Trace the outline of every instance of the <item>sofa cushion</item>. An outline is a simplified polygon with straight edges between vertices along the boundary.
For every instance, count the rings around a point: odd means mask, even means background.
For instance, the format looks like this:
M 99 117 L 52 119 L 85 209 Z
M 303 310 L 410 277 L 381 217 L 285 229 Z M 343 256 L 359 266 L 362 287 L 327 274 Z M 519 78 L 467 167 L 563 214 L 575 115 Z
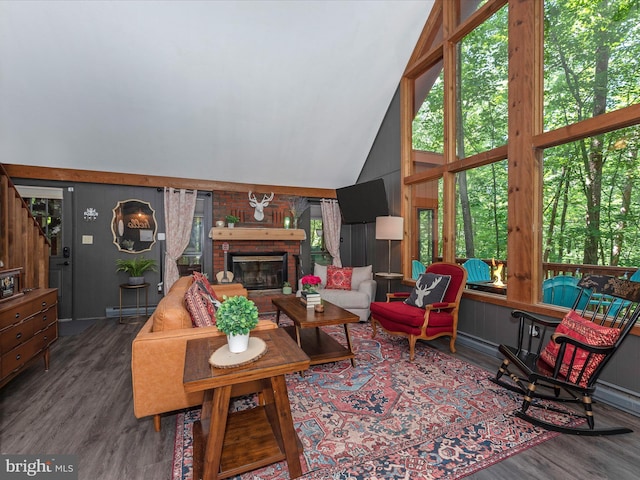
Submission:
M 422 273 L 416 282 L 415 286 L 410 295 L 404 302 L 408 305 L 423 308 L 427 305 L 441 302 L 445 295 L 448 286 L 451 279 L 451 275 L 442 275 L 431 273 Z
M 612 346 L 618 338 L 620 333 L 619 329 L 602 326 L 583 318 L 576 312 L 571 309 L 565 316 L 557 327 L 554 333 L 568 336 L 588 345 L 597 346 Z M 550 366 L 554 367 L 560 348 L 560 344 L 555 343 L 552 338 L 539 357 Z M 574 359 L 573 368 L 569 380 L 575 383 L 587 360 L 588 352 L 578 349 Z M 589 361 L 580 383 L 585 387 L 588 380 L 597 367 L 604 358 L 604 354 L 594 354 Z M 568 366 L 573 356 L 575 348 L 573 345 L 567 345 L 560 370 L 561 375 L 567 376 Z
M 185 294 L 185 305 L 190 314 L 192 321 L 193 327 L 205 327 L 215 325 L 215 306 L 210 292 L 198 282 L 194 282 Z
M 375 302 L 371 303 L 371 315 L 381 322 L 382 325 L 392 331 L 401 331 L 413 334 L 418 334 L 425 320 L 425 310 L 421 308 L 409 305 L 403 302 Z M 428 334 L 433 334 L 433 330 L 451 331 L 453 322 L 453 316 L 450 311 L 442 310 L 432 310 L 429 314 Z
M 332 303 L 344 309 L 368 309 L 371 301 L 367 293 L 353 290 L 321 289 L 318 292 L 322 299 Z
M 361 267 L 353 267 L 351 282 L 351 287 L 353 290 L 357 290 L 360 284 L 364 281 L 373 279 L 373 274 L 372 265 L 368 265 Z
M 188 311 L 185 307 L 184 298 L 184 294 L 189 287 L 184 285 L 184 281 L 179 282 L 181 283 L 176 282 L 169 292 L 159 303 L 152 316 L 153 320 L 152 332 L 156 332 L 173 330 L 189 328 L 193 328 L 191 317 Z M 186 279 L 189 286 L 191 282 L 191 277 L 181 277 Z
M 327 266 L 325 265 L 321 265 L 316 263 L 314 266 L 314 275 L 319 277 L 320 279 L 321 277 L 321 285 L 323 289 L 327 282 Z
M 327 276 L 326 289 L 351 290 L 351 281 L 353 269 L 350 267 L 336 267 L 331 265 L 327 267 Z

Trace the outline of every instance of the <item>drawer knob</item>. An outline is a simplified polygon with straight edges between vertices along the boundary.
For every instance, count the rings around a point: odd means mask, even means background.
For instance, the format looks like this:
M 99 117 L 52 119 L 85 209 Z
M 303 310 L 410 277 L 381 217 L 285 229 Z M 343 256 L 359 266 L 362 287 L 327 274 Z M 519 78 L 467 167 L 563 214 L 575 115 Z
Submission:
M 16 360 L 20 360 L 21 358 L 21 354 L 17 354 L 16 356 Z
M 20 332 L 16 334 L 16 339 L 20 339 L 22 336 L 22 332 Z
M 48 340 L 48 336 L 45 335 L 44 338 L 45 341 Z
M 43 315 L 42 320 L 45 321 L 47 320 L 47 316 L 45 315 Z
M 45 307 L 47 303 L 45 302 L 47 301 L 43 301 L 42 303 L 42 307 Z
M 20 317 L 20 313 L 18 311 L 15 315 L 15 317 L 16 319 Z

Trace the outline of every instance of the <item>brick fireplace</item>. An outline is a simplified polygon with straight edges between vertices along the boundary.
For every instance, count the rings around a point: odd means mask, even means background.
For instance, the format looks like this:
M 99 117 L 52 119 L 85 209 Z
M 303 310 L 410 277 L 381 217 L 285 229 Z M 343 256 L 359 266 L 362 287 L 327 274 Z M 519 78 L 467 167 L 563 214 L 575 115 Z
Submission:
M 296 279 L 296 262 L 300 252 L 300 240 L 240 240 L 226 239 L 222 241 L 218 240 L 214 237 L 213 246 L 214 256 L 213 266 L 216 273 L 224 270 L 224 252 L 222 248 L 222 243 L 228 243 L 230 255 L 228 256 L 227 269 L 233 271 L 233 258 L 257 256 L 275 255 L 286 258 L 286 277 L 295 289 Z M 274 273 L 262 276 L 270 276 L 265 285 L 255 286 L 255 278 L 261 274 L 254 272 L 248 272 L 247 278 L 242 282 L 249 291 L 249 298 L 255 302 L 260 312 L 269 312 L 274 310 L 271 301 L 272 296 L 281 294 L 282 283 L 285 275 Z M 260 233 L 258 228 L 255 233 Z M 220 229 L 213 229 L 219 232 Z
M 267 274 L 247 267 L 243 274 L 247 276 L 243 284 L 249 291 L 249 298 L 254 301 L 260 313 L 275 311 L 270 299 L 281 294 L 282 283 L 285 278 L 295 287 L 296 281 L 296 263 L 300 253 L 301 241 L 305 239 L 305 230 L 284 229 L 284 218 L 290 215 L 288 197 L 276 194 L 273 199 L 264 209 L 264 219 L 258 222 L 254 217 L 254 210 L 249 204 L 248 192 L 215 192 L 213 202 L 214 220 L 224 220 L 226 215 L 231 214 L 241 219 L 234 229 L 224 228 L 213 228 L 210 233 L 213 243 L 213 275 L 224 270 L 224 257 L 223 244 L 228 244 L 228 259 L 227 270 L 233 271 L 232 257 L 273 255 L 274 254 L 286 257 L 286 266 L 283 264 L 281 274 L 272 272 Z M 267 277 L 266 284 L 255 281 L 257 276 Z M 253 192 L 258 199 L 271 192 Z

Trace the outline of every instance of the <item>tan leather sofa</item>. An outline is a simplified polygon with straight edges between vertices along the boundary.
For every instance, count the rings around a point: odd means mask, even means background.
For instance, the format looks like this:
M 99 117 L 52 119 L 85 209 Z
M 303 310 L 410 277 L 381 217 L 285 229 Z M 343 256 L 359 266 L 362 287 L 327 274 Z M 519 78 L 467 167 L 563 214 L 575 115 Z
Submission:
M 154 415 L 154 430 L 160 431 L 160 414 L 202 404 L 203 392 L 186 394 L 183 387 L 183 374 L 186 344 L 188 340 L 206 337 L 224 335 L 215 326 L 209 327 L 193 328 L 190 316 L 184 301 L 184 294 L 193 281 L 191 275 L 179 279 L 172 287 L 169 292 L 159 303 L 155 311 L 141 329 L 132 342 L 132 358 L 131 363 L 133 391 L 134 414 L 138 418 Z M 225 296 L 247 295 L 246 289 L 239 284 L 212 285 L 219 299 Z M 256 329 L 276 328 L 275 323 L 261 319 Z

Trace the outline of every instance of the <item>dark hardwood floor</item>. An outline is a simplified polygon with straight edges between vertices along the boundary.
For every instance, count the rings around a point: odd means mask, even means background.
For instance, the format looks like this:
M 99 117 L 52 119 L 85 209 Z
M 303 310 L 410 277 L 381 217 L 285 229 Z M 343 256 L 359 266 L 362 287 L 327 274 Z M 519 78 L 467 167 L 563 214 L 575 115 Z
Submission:
M 77 454 L 79 480 L 105 480 L 170 479 L 176 415 L 163 415 L 161 433 L 154 431 L 151 417 L 139 420 L 133 416 L 130 365 L 131 341 L 142 324 L 122 325 L 112 318 L 97 322 L 80 333 L 61 337 L 52 347 L 50 371 L 44 373 L 42 361 L 34 364 L 0 391 L 0 452 L 15 454 Z M 640 419 L 599 403 L 594 407 L 598 423 L 629 424 L 635 433 L 611 437 L 579 437 L 562 435 L 499 463 L 468 478 L 493 480 L 518 478 L 533 479 L 636 479 L 640 474 Z M 459 345 L 456 356 L 494 372 L 499 361 Z M 448 352 L 448 339 L 429 343 L 443 352 Z

